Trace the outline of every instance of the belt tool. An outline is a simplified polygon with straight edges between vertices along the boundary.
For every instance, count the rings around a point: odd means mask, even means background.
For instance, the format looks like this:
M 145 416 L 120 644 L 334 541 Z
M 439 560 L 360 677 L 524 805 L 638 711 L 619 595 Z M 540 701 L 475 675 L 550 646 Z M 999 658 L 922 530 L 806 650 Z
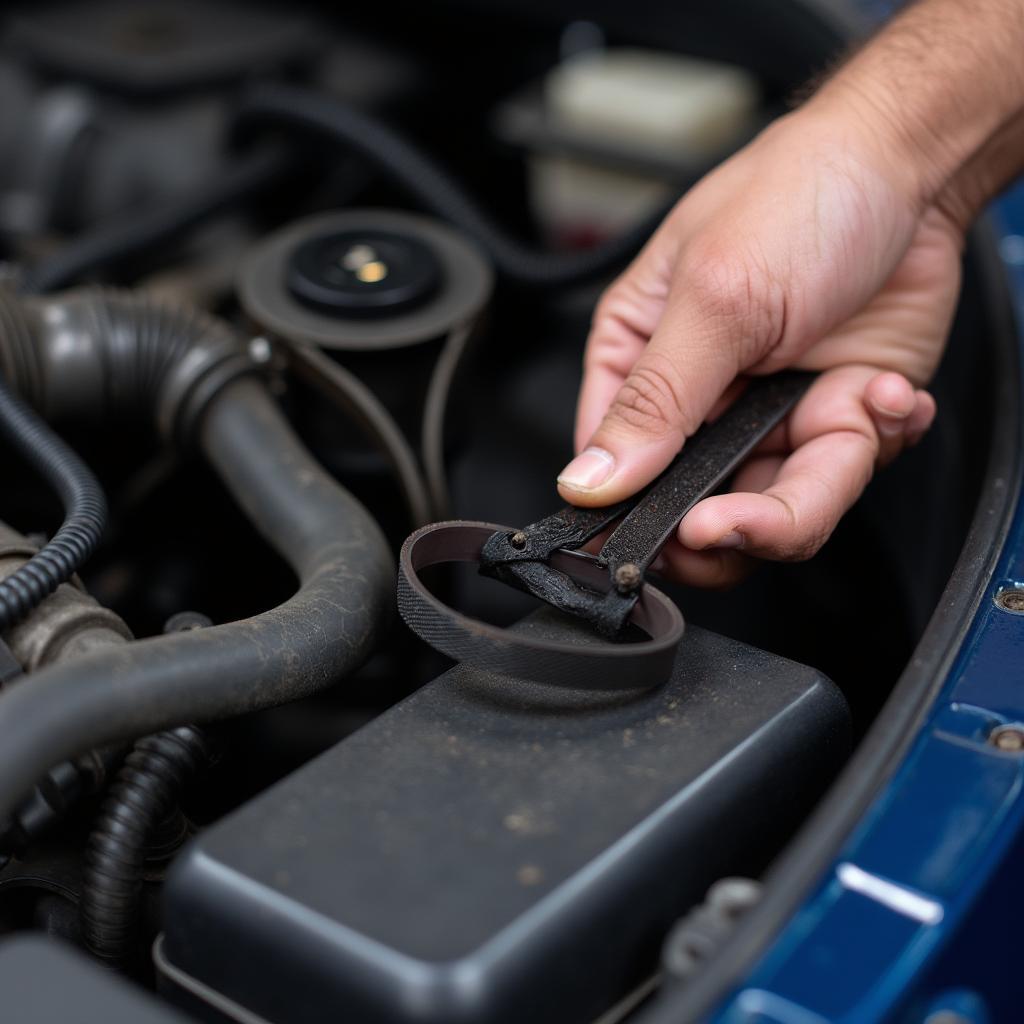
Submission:
M 398 606 L 410 627 L 433 646 L 452 657 L 487 670 L 573 689 L 633 690 L 658 685 L 669 676 L 684 624 L 676 604 L 644 580 L 646 571 L 687 512 L 700 500 L 717 490 L 805 393 L 815 374 L 789 370 L 769 377 L 753 378 L 741 396 L 714 421 L 699 428 L 670 465 L 649 487 L 617 505 L 594 509 L 569 506 L 519 530 L 472 522 L 439 523 L 420 529 L 405 542 L 400 561 Z M 606 640 L 576 634 L 569 640 L 556 640 L 527 629 L 505 630 L 470 618 L 444 604 L 423 585 L 418 573 L 427 566 L 451 561 L 477 561 L 480 572 L 527 592 L 587 623 Z M 618 524 L 595 556 L 577 551 L 618 520 Z M 648 638 L 631 643 L 627 623 L 638 627 Z

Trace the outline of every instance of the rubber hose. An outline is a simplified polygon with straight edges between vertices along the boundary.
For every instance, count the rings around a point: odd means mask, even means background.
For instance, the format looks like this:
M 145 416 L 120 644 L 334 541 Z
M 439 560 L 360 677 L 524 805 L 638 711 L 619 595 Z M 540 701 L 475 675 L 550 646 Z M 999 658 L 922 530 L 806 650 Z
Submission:
M 31 680 L 0 695 L 0 820 L 4 820 L 51 766 L 114 740 L 141 736 L 190 722 L 202 722 L 238 715 L 308 696 L 333 684 L 360 665 L 379 644 L 393 617 L 394 575 L 391 552 L 371 515 L 311 457 L 261 383 L 244 377 L 224 387 L 210 403 L 201 423 L 200 442 L 206 456 L 258 530 L 295 570 L 301 583 L 296 594 L 274 609 L 244 620 L 113 647 L 32 673 Z
M 50 292 L 77 282 L 82 277 L 161 245 L 170 243 L 198 224 L 219 213 L 233 208 L 265 190 L 280 178 L 293 162 L 287 153 L 276 151 L 259 151 L 224 169 L 220 176 L 152 208 L 127 212 L 118 219 L 109 220 L 73 239 L 53 255 L 28 271 L 23 282 L 23 289 L 28 292 Z
M 140 292 L 89 286 L 50 296 L 22 296 L 0 289 L 0 324 L 5 329 L 0 341 L 0 368 L 5 370 L 13 387 L 48 419 L 69 418 L 103 420 L 131 417 L 154 419 L 164 438 L 181 442 L 189 437 L 206 402 L 227 380 L 256 370 L 239 335 L 223 321 L 195 309 L 169 304 Z
M 500 273 L 510 281 L 528 287 L 557 288 L 583 283 L 619 269 L 643 246 L 671 208 L 675 200 L 610 242 L 584 252 L 571 254 L 544 253 L 509 237 L 434 160 L 377 118 L 315 91 L 284 84 L 259 84 L 243 96 L 237 115 L 237 125 L 242 131 L 262 124 L 291 126 L 325 136 L 370 161 L 428 211 L 465 232 L 487 253 Z
M 96 547 L 105 525 L 107 509 L 105 497 L 97 480 L 85 463 L 0 379 L 0 434 L 28 463 L 57 494 L 64 508 L 64 521 L 50 541 L 12 574 L 0 581 L 0 631 L 7 630 L 22 620 L 49 595 L 75 574 Z
M 200 730 L 188 725 L 141 739 L 128 755 L 103 804 L 85 849 L 83 885 L 79 913 L 83 941 L 91 953 L 110 966 L 122 966 L 134 952 L 148 839 L 176 806 L 185 785 L 208 760 L 207 744 Z

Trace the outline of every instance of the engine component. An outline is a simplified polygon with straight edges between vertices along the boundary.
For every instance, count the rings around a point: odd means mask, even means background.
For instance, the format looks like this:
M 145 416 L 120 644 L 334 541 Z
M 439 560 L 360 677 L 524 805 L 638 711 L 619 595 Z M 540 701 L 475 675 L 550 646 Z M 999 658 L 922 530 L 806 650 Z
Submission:
M 187 443 L 200 413 L 228 382 L 257 370 L 235 332 L 223 322 L 192 309 L 180 309 L 155 301 L 142 293 L 96 289 L 81 289 L 51 297 L 22 297 L 0 291 L 0 313 L 12 327 L 0 340 L 0 366 L 14 386 L 49 420 L 67 417 L 153 417 L 165 439 Z
M 6 646 L 20 669 L 31 672 L 50 664 L 71 661 L 106 647 L 124 644 L 132 639 L 131 631 L 120 617 L 97 602 L 75 582 L 62 584 L 28 613 L 25 619 L 5 633 Z M 49 770 L 0 827 L 0 858 L 25 849 L 31 841 L 50 830 L 84 794 L 96 791 L 106 780 L 111 766 L 119 761 L 123 752 L 116 747 L 90 752 L 78 761 L 64 761 Z M 37 546 L 5 524 L 0 523 L 0 578 L 9 577 L 37 554 Z
M 300 579 L 299 591 L 277 608 L 244 621 L 143 640 L 35 673 L 31 686 L 17 687 L 0 699 L 0 730 L 8 720 L 12 741 L 0 751 L 0 814 L 4 814 L 54 763 L 112 740 L 146 734 L 190 720 L 201 721 L 244 713 L 318 692 L 364 661 L 387 627 L 393 592 L 393 574 L 389 551 L 376 525 L 362 507 L 323 471 L 305 450 L 261 385 L 243 378 L 226 387 L 206 409 L 200 443 L 219 474 L 270 543 L 293 565 Z
M 10 390 L 4 379 L 0 379 L 0 434 L 14 450 L 20 452 L 59 496 L 65 511 L 64 522 L 50 541 L 0 580 L 0 630 L 8 629 L 23 619 L 49 595 L 70 578 L 94 549 L 99 540 L 106 518 L 106 499 L 95 476 L 76 454 Z M 12 358 L 17 368 L 19 363 L 17 351 L 20 342 L 23 357 L 27 356 L 24 346 L 31 343 L 15 319 L 14 325 L 0 308 L 0 326 L 8 332 L 15 353 Z M 0 288 L 0 307 L 3 301 L 3 292 Z
M 473 245 L 455 231 L 424 217 L 399 211 L 355 210 L 316 215 L 286 226 L 255 247 L 239 269 L 238 293 L 244 309 L 260 328 L 289 341 L 347 351 L 390 349 L 427 343 L 477 319 L 486 304 L 492 288 L 492 271 Z
M 266 126 L 287 126 L 325 136 L 375 164 L 381 172 L 405 189 L 429 212 L 459 228 L 484 251 L 502 276 L 517 285 L 539 288 L 555 288 L 581 284 L 611 272 L 627 262 L 648 239 L 667 212 L 667 207 L 600 247 L 583 253 L 561 254 L 536 251 L 509 236 L 428 156 L 377 118 L 318 93 L 287 85 L 258 85 L 248 93 L 238 111 L 239 130 L 247 131 Z
M 745 69 L 662 51 L 604 48 L 597 39 L 596 44 L 570 55 L 547 73 L 542 82 L 531 85 L 498 109 L 495 128 L 505 140 L 527 148 L 530 154 L 531 203 L 547 234 L 565 244 L 591 243 L 622 231 L 679 192 L 682 183 L 700 178 L 700 168 L 713 166 L 751 130 L 760 98 L 757 82 Z
M 370 515 L 316 463 L 295 436 L 261 384 L 244 378 L 255 370 L 245 345 L 224 322 L 190 311 L 167 308 L 138 294 L 82 291 L 40 300 L 3 296 L 5 314 L 19 329 L 0 336 L 0 364 L 15 369 L 20 384 L 51 411 L 110 415 L 132 410 L 154 415 L 166 435 L 185 441 L 198 429 L 200 445 L 259 530 L 292 565 L 300 579 L 299 591 L 277 608 L 248 620 L 128 644 L 35 673 L 31 687 L 15 687 L 0 700 L 0 719 L 13 715 L 11 731 L 26 741 L 26 750 L 5 749 L 13 764 L 0 793 L 0 816 L 9 814 L 18 801 L 55 763 L 113 740 L 142 735 L 185 722 L 241 713 L 317 692 L 363 662 L 387 626 L 393 598 L 393 573 L 387 544 Z
M 262 150 L 238 160 L 224 169 L 210 182 L 186 190 L 184 194 L 146 209 L 106 220 L 101 225 L 86 232 L 34 267 L 26 274 L 22 285 L 26 291 L 50 292 L 77 283 L 82 276 L 102 270 L 111 264 L 123 262 L 150 249 L 157 244 L 168 244 L 215 213 L 232 208 L 276 183 L 291 164 L 287 154 Z
M 618 691 L 644 689 L 663 684 L 672 671 L 676 649 L 685 628 L 681 613 L 669 598 L 654 587 L 644 587 L 627 608 L 628 625 L 649 639 L 603 643 L 591 633 L 586 644 L 574 636 L 566 643 L 532 631 L 510 631 L 470 617 L 445 604 L 423 584 L 420 573 L 433 566 L 464 562 L 481 565 L 486 543 L 495 536 L 509 537 L 509 530 L 489 524 L 460 521 L 423 527 L 407 540 L 401 552 L 399 576 L 399 608 L 404 619 L 413 631 L 437 650 L 467 665 L 568 689 Z M 599 562 L 576 551 L 554 551 L 549 563 L 526 563 L 526 567 L 551 574 L 551 591 L 559 587 L 574 597 L 578 606 L 599 605 L 607 583 L 607 572 Z
M 68 1024 L 73 1021 L 93 1021 L 105 1024 L 186 1024 L 187 1018 L 98 967 L 64 943 L 55 942 L 41 936 L 22 936 L 0 942 L 0 987 L 4 994 L 4 1015 L 9 1021 L 24 1024 Z
M 22 622 L 5 632 L 4 638 L 12 653 L 24 670 L 31 672 L 49 664 L 74 659 L 106 646 L 120 644 L 132 639 L 131 631 L 120 617 L 94 600 L 82 587 L 70 582 L 61 585 L 32 610 Z M 37 554 L 37 548 L 24 537 L 0 522 L 0 579 L 8 578 Z
M 589 1022 L 641 979 L 666 929 L 723 871 L 756 872 L 843 758 L 849 741 L 846 706 L 836 688 L 816 672 L 699 629 L 691 629 L 669 684 L 639 696 L 560 693 L 460 665 L 202 835 L 179 859 L 166 886 L 165 935 L 157 955 L 164 977 L 201 1001 L 213 992 L 236 1020 L 255 1014 L 279 1024 L 308 1024 L 340 1013 L 362 1022 Z M 546 608 L 521 627 L 563 641 L 584 633 Z
M 308 67 L 326 38 L 313 19 L 294 12 L 220 2 L 209 3 L 150 0 L 143 4 L 116 0 L 92 4 L 59 3 L 17 12 L 5 26 L 0 80 L 4 85 L 6 127 L 0 134 L 0 229 L 25 238 L 40 231 L 71 230 L 176 196 L 222 177 L 226 154 L 223 142 L 229 106 L 225 91 L 255 72 L 273 75 Z
M 208 759 L 207 742 L 196 727 L 184 726 L 139 740 L 125 761 L 103 805 L 86 847 L 83 890 L 79 907 L 83 939 L 88 949 L 103 962 L 116 967 L 137 954 L 137 937 L 135 933 L 147 846 L 159 824 L 173 811 L 182 788 Z
M 274 234 L 254 250 L 239 272 L 238 291 L 244 309 L 260 328 L 291 343 L 294 363 L 304 368 L 306 378 L 321 379 L 333 398 L 358 411 L 358 419 L 399 475 L 412 517 L 417 524 L 446 515 L 449 507 L 444 461 L 445 414 L 455 373 L 493 287 L 491 268 L 475 247 L 451 229 L 430 219 L 398 211 L 360 210 L 309 217 Z M 387 395 L 394 417 L 351 375 L 318 357 L 311 345 L 346 352 L 368 383 Z M 425 481 L 420 475 L 396 417 L 409 432 L 419 433 Z M 406 373 L 394 373 L 394 350 L 405 349 Z M 428 377 L 425 395 L 419 381 Z
M 208 4 L 190 0 L 148 0 L 143 6 L 128 0 L 105 0 L 87 5 L 64 3 L 15 17 L 10 29 L 8 43 L 32 65 L 50 74 L 60 75 L 129 95 L 175 95 L 202 87 L 245 79 L 256 67 L 265 71 L 293 66 L 313 58 L 323 39 L 310 19 L 297 15 L 221 2 Z

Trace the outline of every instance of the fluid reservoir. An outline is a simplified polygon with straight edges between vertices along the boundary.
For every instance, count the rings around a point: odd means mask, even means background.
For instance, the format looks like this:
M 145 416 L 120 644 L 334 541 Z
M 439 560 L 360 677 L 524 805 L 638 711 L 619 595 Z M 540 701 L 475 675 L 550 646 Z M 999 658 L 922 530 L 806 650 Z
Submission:
M 618 232 L 669 199 L 690 168 L 711 164 L 749 132 L 761 100 L 757 80 L 745 70 L 728 64 L 655 51 L 621 48 L 593 49 L 567 59 L 549 72 L 534 99 L 507 107 L 498 130 L 531 149 L 532 200 L 537 217 L 555 241 L 565 244 L 586 244 Z

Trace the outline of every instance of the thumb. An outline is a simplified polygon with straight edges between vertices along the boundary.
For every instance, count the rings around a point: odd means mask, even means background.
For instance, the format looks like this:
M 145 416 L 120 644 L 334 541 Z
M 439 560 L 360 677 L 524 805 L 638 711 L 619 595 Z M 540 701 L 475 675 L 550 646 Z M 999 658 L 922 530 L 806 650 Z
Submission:
M 688 437 L 696 431 L 723 392 L 741 370 L 757 361 L 773 317 L 751 317 L 750 288 L 737 289 L 737 298 L 720 287 L 710 299 L 707 290 L 685 274 L 684 294 L 668 305 L 652 338 L 630 371 L 588 444 L 557 478 L 561 497 L 575 505 L 604 506 L 623 500 L 650 482 L 672 461 Z

